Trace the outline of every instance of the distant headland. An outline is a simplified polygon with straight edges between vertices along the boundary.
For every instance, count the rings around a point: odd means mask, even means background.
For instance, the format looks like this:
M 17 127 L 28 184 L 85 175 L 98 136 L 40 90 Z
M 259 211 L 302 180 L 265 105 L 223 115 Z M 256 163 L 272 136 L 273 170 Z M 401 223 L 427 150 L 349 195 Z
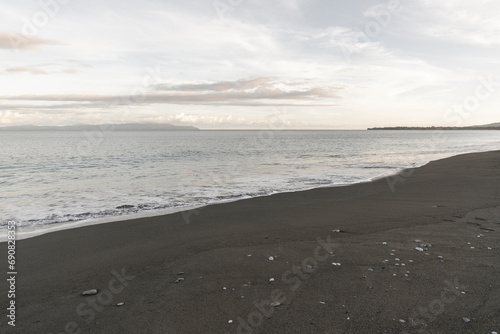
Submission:
M 168 124 L 148 123 L 127 123 L 123 124 L 102 124 L 98 125 L 80 124 L 65 126 L 44 126 L 28 125 L 12 126 L 0 127 L 0 131 L 197 131 L 201 130 L 193 126 L 181 126 Z
M 398 126 L 394 127 L 376 127 L 366 129 L 368 130 L 500 130 L 500 122 L 498 123 L 494 123 L 483 125 L 472 126 L 462 127 L 445 127 L 441 126 L 421 127 Z

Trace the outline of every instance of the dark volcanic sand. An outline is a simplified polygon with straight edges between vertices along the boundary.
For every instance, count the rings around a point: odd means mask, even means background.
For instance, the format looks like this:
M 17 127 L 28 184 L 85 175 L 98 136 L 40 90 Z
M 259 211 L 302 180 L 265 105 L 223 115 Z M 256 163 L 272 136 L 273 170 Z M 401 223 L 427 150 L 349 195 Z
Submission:
M 500 329 L 500 151 L 458 156 L 430 163 L 424 167 L 404 172 L 392 190 L 385 178 L 369 183 L 282 194 L 211 206 L 188 212 L 98 225 L 56 232 L 17 242 L 17 312 L 16 327 L 7 326 L 5 314 L 1 324 L 1 333 L 345 333 L 491 333 Z M 93 288 L 101 290 L 97 296 L 81 296 L 81 292 Z M 0 268 L 6 273 L 6 243 L 1 248 L 5 257 Z M 282 304 L 274 309 L 268 305 L 277 298 Z M 430 244 L 425 251 L 414 250 L 422 244 Z M 7 293 L 2 293 L 2 305 L 7 306 Z M 2 291 L 9 290 L 4 280 Z M 121 282 L 114 277 L 125 275 Z M 174 284 L 179 276 L 185 279 Z

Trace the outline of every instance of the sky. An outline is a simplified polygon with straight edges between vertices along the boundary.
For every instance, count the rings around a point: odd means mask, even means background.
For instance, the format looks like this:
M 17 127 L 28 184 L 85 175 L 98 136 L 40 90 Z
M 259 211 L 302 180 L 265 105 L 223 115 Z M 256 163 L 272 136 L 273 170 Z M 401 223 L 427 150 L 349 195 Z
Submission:
M 303 0 L 143 0 L 139 1 L 17 0 L 0 4 L 0 125 L 57 125 L 145 122 L 191 125 L 204 129 L 361 129 L 377 126 L 462 126 L 500 122 L 500 0 L 391 0 L 387 1 Z

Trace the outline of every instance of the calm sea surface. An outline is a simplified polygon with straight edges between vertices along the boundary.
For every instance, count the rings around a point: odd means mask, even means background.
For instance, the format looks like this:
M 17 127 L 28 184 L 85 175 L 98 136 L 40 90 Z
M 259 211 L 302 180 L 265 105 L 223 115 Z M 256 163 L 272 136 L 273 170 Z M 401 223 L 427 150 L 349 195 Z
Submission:
M 20 226 L 37 226 L 146 212 L 163 213 L 164 209 L 177 210 L 182 207 L 227 201 L 282 192 L 360 182 L 407 167 L 422 165 L 430 161 L 462 153 L 495 150 L 500 149 L 500 131 L 484 131 L 197 131 L 139 132 L 0 132 L 0 200 L 1 228 L 5 228 L 6 219 L 18 220 Z

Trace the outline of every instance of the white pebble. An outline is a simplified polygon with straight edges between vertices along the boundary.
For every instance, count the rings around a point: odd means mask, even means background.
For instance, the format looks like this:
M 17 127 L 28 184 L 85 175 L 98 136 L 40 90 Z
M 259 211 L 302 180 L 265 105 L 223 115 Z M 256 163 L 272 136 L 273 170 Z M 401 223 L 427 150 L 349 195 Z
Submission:
M 232 323 L 234 321 L 232 320 L 228 320 L 228 323 Z
M 422 252 L 423 250 L 423 248 L 419 247 L 415 247 L 415 250 Z
M 271 255 L 268 259 L 269 261 L 273 261 L 274 259 L 273 255 L 272 257 Z
M 269 282 L 273 282 L 276 280 L 274 278 L 270 278 L 269 281 Z
M 383 246 L 384 245 L 388 244 L 386 242 L 382 242 Z

